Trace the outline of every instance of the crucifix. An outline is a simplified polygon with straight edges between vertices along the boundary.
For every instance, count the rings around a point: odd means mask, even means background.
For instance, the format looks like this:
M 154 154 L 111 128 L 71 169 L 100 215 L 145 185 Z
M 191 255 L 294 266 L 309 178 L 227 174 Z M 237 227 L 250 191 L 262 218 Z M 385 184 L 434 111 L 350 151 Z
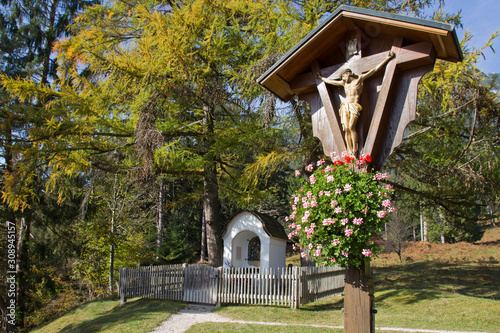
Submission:
M 362 107 L 359 102 L 363 87 L 364 80 L 370 77 L 380 70 L 385 64 L 395 56 L 394 52 L 390 51 L 386 58 L 375 67 L 368 71 L 368 72 L 357 75 L 348 68 L 342 71 L 340 75 L 340 79 L 331 80 L 322 76 L 318 72 L 314 73 L 316 77 L 326 83 L 336 86 L 340 86 L 344 88 L 345 98 L 340 105 L 339 114 L 345 137 L 345 141 L 348 153 L 353 156 L 357 156 L 358 146 L 358 136 L 356 130 L 356 124 L 362 110 Z M 356 39 L 349 41 L 350 48 L 348 52 L 353 52 L 353 48 L 352 45 L 356 43 Z

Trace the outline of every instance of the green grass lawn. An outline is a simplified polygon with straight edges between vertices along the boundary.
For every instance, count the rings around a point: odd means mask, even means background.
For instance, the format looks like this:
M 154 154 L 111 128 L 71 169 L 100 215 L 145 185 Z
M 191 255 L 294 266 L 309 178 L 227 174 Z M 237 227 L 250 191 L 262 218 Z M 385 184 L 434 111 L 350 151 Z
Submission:
M 441 244 L 415 243 L 404 252 L 405 261 L 399 262 L 396 254 L 384 254 L 373 262 L 375 283 L 376 327 L 393 327 L 423 329 L 500 332 L 500 242 L 500 227 L 489 229 L 482 241 L 474 244 Z M 219 314 L 238 320 L 279 322 L 286 323 L 315 324 L 335 326 L 343 325 L 343 297 L 336 297 L 305 305 L 297 310 L 281 307 L 247 306 L 228 306 L 218 309 Z M 293 256 L 288 261 L 297 260 Z
M 262 333 L 280 333 L 284 332 L 295 333 L 344 333 L 343 329 L 318 328 L 316 327 L 292 326 L 275 326 L 269 325 L 249 324 L 227 323 L 204 323 L 192 326 L 187 332 L 188 333 L 210 332 L 211 333 L 228 333 L 232 332 L 245 333 L 253 333 L 257 332 Z
M 387 327 L 444 330 L 475 331 L 500 333 L 500 228 L 494 228 L 490 239 L 474 244 L 439 244 L 417 243 L 405 251 L 405 261 L 399 262 L 395 254 L 384 254 L 373 262 L 375 282 L 376 327 Z M 137 333 L 148 332 L 184 306 L 181 302 L 131 299 L 121 308 L 118 300 L 104 300 L 87 303 L 44 325 L 36 328 L 32 332 L 44 333 L 63 332 L 132 332 Z M 292 324 L 291 326 L 277 326 L 253 324 L 221 323 L 204 323 L 193 326 L 189 332 L 322 332 L 340 332 L 344 330 L 321 327 L 299 326 L 310 325 L 343 326 L 343 298 L 339 296 L 305 305 L 296 310 L 286 307 L 234 305 L 222 307 L 216 310 L 219 314 L 236 320 L 260 322 L 274 322 Z
M 150 331 L 155 327 L 159 325 L 173 313 L 175 313 L 185 305 L 180 302 L 140 299 L 131 299 L 121 308 L 119 300 L 104 300 L 91 302 L 84 304 L 60 317 L 34 329 L 30 332 L 43 333 L 52 333 L 57 332 L 66 333 L 70 333 L 123 332 L 132 332 L 137 333 Z
M 277 326 L 253 324 L 247 324 L 225 323 L 221 325 L 221 323 L 205 323 L 192 326 L 187 332 L 188 333 L 210 332 L 211 333 L 232 333 L 236 332 L 241 333 L 253 333 L 257 332 L 262 333 L 343 333 L 344 329 L 335 329 L 319 327 L 295 326 L 292 325 L 288 326 Z M 391 331 L 378 330 L 377 333 L 405 333 L 407 332 Z
M 378 311 L 376 317 L 376 327 L 391 327 L 423 329 L 500 332 L 500 300 L 487 299 L 429 290 L 412 291 L 395 289 L 388 289 L 383 291 L 375 293 L 375 305 Z M 333 326 L 343 326 L 342 297 L 335 297 L 325 300 L 308 304 L 297 310 L 283 307 L 248 306 L 226 306 L 216 310 L 220 314 L 234 319 L 241 320 L 263 322 L 276 322 L 296 324 L 315 324 Z M 282 332 L 294 332 L 287 329 Z

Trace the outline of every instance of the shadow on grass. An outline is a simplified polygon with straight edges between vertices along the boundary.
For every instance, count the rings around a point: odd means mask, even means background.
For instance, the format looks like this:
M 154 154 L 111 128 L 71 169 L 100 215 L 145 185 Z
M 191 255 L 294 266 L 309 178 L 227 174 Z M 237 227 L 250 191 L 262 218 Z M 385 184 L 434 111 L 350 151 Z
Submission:
M 303 311 L 320 312 L 325 311 L 330 311 L 335 310 L 340 311 L 344 307 L 343 302 L 343 297 L 339 297 L 337 298 L 330 298 L 326 300 L 315 302 L 300 306 L 300 310 Z
M 416 297 L 409 297 L 405 294 L 403 302 L 411 303 L 423 299 L 432 299 L 443 297 L 443 292 L 450 292 L 468 296 L 500 300 L 500 266 L 492 264 L 488 265 L 478 264 L 446 263 L 440 262 L 427 261 L 409 263 L 387 267 L 374 267 L 375 287 L 376 292 L 382 292 L 387 290 L 410 291 Z M 388 298 L 392 292 L 388 292 L 377 297 L 377 299 Z
M 176 312 L 181 306 L 176 303 L 166 303 L 166 301 L 143 299 L 129 302 L 122 307 L 119 304 L 111 309 L 98 315 L 96 318 L 87 320 L 77 324 L 69 324 L 58 332 L 71 333 L 77 332 L 81 333 L 92 332 L 98 332 L 104 329 L 114 327 L 118 325 L 146 319 L 151 313 L 155 313 L 161 311 L 172 313 Z

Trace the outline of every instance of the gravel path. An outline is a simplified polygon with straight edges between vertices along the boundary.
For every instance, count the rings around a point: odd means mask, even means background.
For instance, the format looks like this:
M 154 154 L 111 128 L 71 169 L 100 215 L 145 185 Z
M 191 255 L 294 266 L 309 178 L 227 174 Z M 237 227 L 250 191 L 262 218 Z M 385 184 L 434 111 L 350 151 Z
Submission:
M 179 311 L 179 313 L 173 315 L 161 324 L 162 325 L 155 328 L 151 333 L 178 333 L 187 331 L 192 325 L 205 322 L 228 322 L 232 320 L 222 316 L 211 312 L 214 308 L 214 306 L 189 304 L 187 307 Z
M 285 326 L 289 325 L 298 326 L 336 328 L 343 328 L 343 326 L 312 325 L 308 324 L 292 324 L 268 322 L 258 322 L 234 320 L 212 312 L 215 307 L 208 305 L 189 304 L 187 307 L 174 314 L 160 325 L 154 329 L 151 333 L 181 333 L 187 331 L 192 326 L 199 323 L 210 322 L 225 322 L 247 324 L 255 324 L 279 326 Z M 420 333 L 483 333 L 481 332 L 473 332 L 445 331 L 439 330 L 417 329 L 391 328 L 377 327 L 376 331 L 394 331 Z

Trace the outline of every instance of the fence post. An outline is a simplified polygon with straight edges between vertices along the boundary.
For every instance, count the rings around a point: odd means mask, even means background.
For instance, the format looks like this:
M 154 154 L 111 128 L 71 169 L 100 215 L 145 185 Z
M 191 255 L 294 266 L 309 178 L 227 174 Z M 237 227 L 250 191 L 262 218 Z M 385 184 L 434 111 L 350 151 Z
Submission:
M 126 294 L 127 282 L 126 276 L 127 268 L 121 268 L 120 270 L 119 283 L 120 304 L 120 306 L 124 306 L 127 300 Z
M 216 282 L 216 302 L 215 307 L 218 308 L 221 306 L 222 283 L 223 279 L 223 267 L 221 266 L 222 267 L 217 267 L 216 278 L 215 276 Z
M 301 276 L 301 272 L 302 272 L 300 267 L 292 267 L 293 269 L 294 283 L 292 307 L 294 309 L 298 309 L 300 305 L 300 295 L 301 283 L 302 279 Z

